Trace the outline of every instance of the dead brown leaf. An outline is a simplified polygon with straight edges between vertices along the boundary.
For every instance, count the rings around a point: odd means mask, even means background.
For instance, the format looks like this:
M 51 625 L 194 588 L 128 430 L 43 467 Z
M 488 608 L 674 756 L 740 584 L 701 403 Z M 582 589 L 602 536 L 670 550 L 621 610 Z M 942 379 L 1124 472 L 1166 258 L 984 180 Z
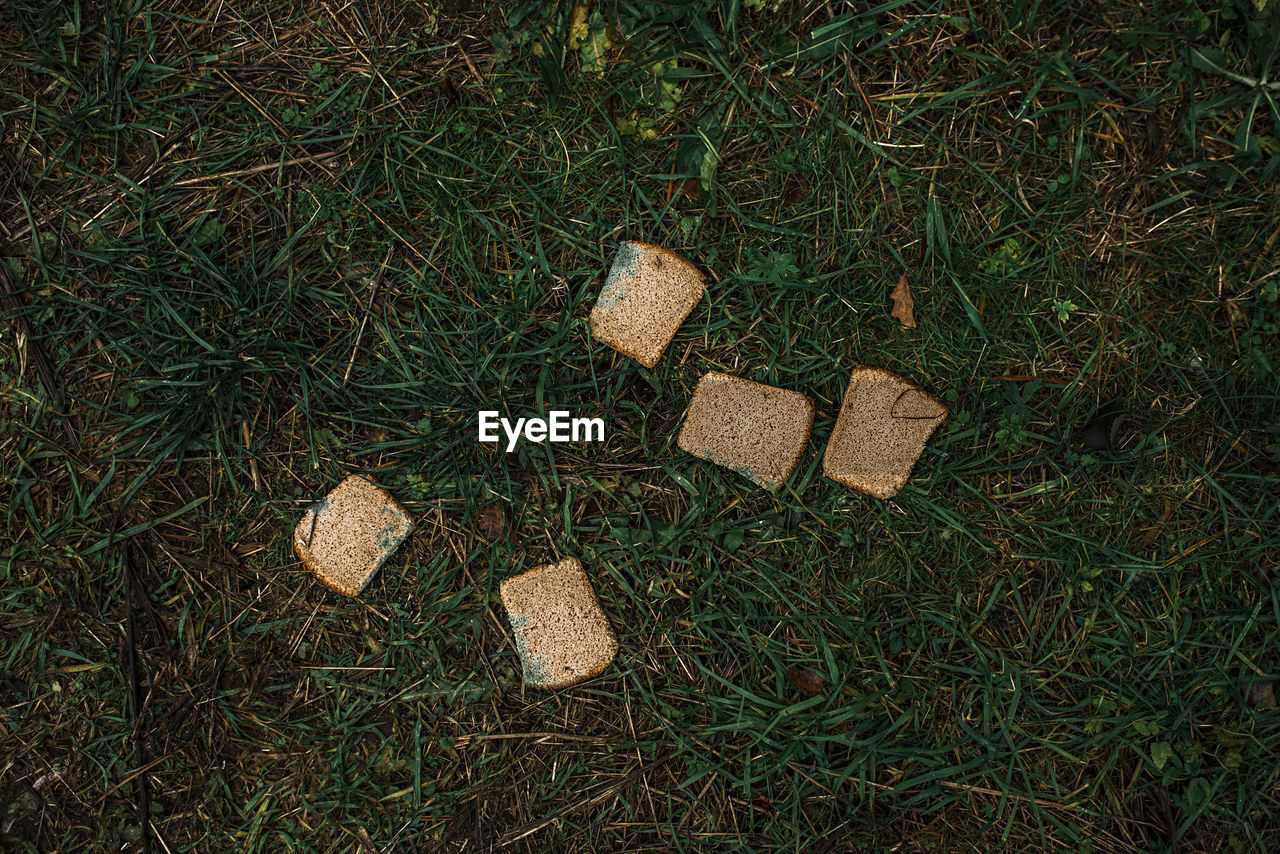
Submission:
M 476 515 L 476 525 L 481 534 L 490 541 L 498 540 L 502 535 L 505 524 L 505 516 L 502 506 L 498 503 L 493 503 L 481 509 Z
M 693 201 L 698 201 L 702 199 L 703 193 L 699 179 L 695 178 L 672 179 L 668 185 L 668 200 L 673 196 L 686 198 Z
M 1249 694 L 1250 703 L 1257 708 L 1261 710 L 1275 709 L 1277 706 L 1273 683 L 1269 682 L 1256 682 L 1251 686 Z
M 1225 300 L 1226 311 L 1229 324 L 1233 329 L 1237 326 L 1247 326 L 1249 321 L 1248 315 L 1237 300 L 1228 296 Z
M 900 321 L 904 326 L 913 328 L 917 326 L 914 316 L 914 303 L 907 276 L 904 271 L 890 295 L 895 305 L 891 312 L 892 316 Z
M 793 666 L 788 672 L 789 679 L 799 692 L 803 698 L 808 699 L 816 696 L 824 690 L 825 681 L 822 676 L 810 669 L 799 666 Z

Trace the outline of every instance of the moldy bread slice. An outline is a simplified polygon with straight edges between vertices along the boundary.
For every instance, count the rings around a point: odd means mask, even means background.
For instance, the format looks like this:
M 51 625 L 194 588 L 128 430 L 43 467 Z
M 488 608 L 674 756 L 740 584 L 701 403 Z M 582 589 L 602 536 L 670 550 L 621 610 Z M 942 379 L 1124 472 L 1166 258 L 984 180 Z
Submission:
M 532 687 L 553 689 L 571 686 L 600 674 L 614 658 L 618 648 L 616 639 L 580 562 L 574 558 L 566 558 L 557 563 L 539 566 L 504 581 L 500 587 L 500 595 L 509 617 L 522 666 L 524 683 Z
M 823 459 L 824 475 L 848 486 L 882 499 L 893 497 L 905 484 L 928 438 L 948 413 L 947 407 L 935 397 L 908 380 L 881 368 L 859 367 L 854 370 Z
M 704 293 L 705 288 L 703 275 L 685 258 L 664 248 L 640 242 L 622 242 L 589 319 L 593 337 L 651 369 L 656 364 L 681 324 Z
M 792 474 L 807 443 L 814 416 L 814 404 L 804 394 L 710 371 L 700 379 L 689 404 L 685 420 L 677 441 L 680 448 L 696 456 L 739 472 L 761 486 L 777 490 Z
M 408 513 L 388 492 L 362 476 L 350 476 L 343 480 L 334 490 L 307 509 L 295 528 L 293 542 L 298 557 L 317 578 L 332 589 L 347 596 L 357 595 L 388 556 L 403 542 L 412 528 L 412 520 Z

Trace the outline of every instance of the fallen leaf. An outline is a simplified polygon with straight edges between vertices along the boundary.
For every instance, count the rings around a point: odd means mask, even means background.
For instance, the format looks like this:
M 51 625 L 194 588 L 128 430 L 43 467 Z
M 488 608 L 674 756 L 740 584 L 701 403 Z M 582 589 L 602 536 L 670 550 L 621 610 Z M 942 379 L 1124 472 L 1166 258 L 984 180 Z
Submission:
M 696 201 L 701 200 L 703 193 L 698 179 L 694 178 L 685 178 L 681 179 L 674 179 L 669 182 L 670 195 L 681 196 Z
M 825 684 L 823 677 L 810 669 L 794 665 L 788 672 L 789 679 L 799 692 L 803 698 L 808 699 L 816 696 L 822 692 Z
M 917 326 L 914 316 L 914 306 L 913 299 L 908 281 L 907 275 L 903 273 L 891 294 L 894 305 L 891 313 L 894 318 L 899 320 L 904 326 L 913 328 Z
M 713 184 L 720 159 L 716 146 L 719 135 L 718 115 L 714 110 L 706 114 L 698 123 L 695 133 L 682 138 L 677 148 L 675 160 L 675 175 L 696 179 L 704 191 L 710 191 Z
M 1227 312 L 1228 322 L 1233 329 L 1237 326 L 1248 326 L 1248 316 L 1237 300 L 1227 296 L 1225 300 L 1225 304 Z
M 597 76 L 602 74 L 607 64 L 607 55 L 616 46 L 609 34 L 606 22 L 597 9 L 592 13 L 586 24 L 588 31 L 578 48 L 583 72 Z
M 490 541 L 496 540 L 502 535 L 505 523 L 505 517 L 501 504 L 495 503 L 482 508 L 477 514 L 476 525 L 480 532 Z
M 571 51 L 577 49 L 583 41 L 587 39 L 590 33 L 587 17 L 591 11 L 589 3 L 577 2 L 572 10 L 568 37 L 566 44 L 567 50 Z
M 439 78 L 438 85 L 439 90 L 447 103 L 451 106 L 457 105 L 460 99 L 460 95 L 457 86 L 451 78 L 446 74 L 442 73 Z
M 1123 398 L 1114 398 L 1101 406 L 1080 432 L 1080 441 L 1091 450 L 1108 450 L 1116 444 L 1121 429 L 1128 418 Z
M 1249 694 L 1250 703 L 1259 709 L 1264 710 L 1275 709 L 1277 706 L 1273 683 L 1269 682 L 1256 682 L 1251 686 Z
M 1168 762 L 1174 755 L 1174 751 L 1171 745 L 1165 741 L 1161 741 L 1153 744 L 1151 748 L 1151 758 L 1153 764 L 1158 771 L 1163 769 Z

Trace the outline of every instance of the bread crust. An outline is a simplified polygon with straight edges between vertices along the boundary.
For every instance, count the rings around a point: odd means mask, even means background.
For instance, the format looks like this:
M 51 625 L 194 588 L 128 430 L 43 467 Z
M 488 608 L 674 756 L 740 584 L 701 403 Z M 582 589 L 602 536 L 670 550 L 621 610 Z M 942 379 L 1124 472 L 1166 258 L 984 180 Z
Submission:
M 319 581 L 332 590 L 346 596 L 355 596 L 360 591 L 354 591 L 349 588 L 343 587 L 332 581 L 320 572 L 308 554 L 304 552 L 301 545 L 295 539 L 294 546 L 294 552 L 307 570 Z

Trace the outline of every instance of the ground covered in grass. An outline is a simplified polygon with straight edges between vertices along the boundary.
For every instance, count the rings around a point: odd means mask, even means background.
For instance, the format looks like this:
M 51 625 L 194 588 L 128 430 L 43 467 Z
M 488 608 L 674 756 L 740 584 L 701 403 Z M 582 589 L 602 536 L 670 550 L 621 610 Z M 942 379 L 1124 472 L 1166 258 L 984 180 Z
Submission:
M 1280 843 L 1278 644 L 1280 161 L 1275 2 L 1011 4 L 599 0 L 559 3 L 10 0 L 0 8 L 0 300 L 0 851 L 412 851 L 416 850 L 1261 851 Z M 497 585 L 515 572 L 566 555 L 581 558 L 619 635 L 620 655 L 600 679 L 562 693 L 525 690 Z M 803 391 L 818 404 L 813 438 L 791 483 L 774 495 L 675 447 L 690 390 L 708 369 Z M 820 457 L 853 366 L 884 366 L 920 383 L 952 406 L 901 495 L 881 502 L 821 477 Z M 418 529 L 358 600 L 338 597 L 308 576 L 291 553 L 288 533 L 304 507 L 351 472 L 370 473 L 413 511 Z M 585 319 L 621 238 L 668 245 L 708 273 L 708 290 L 653 371 L 591 340 Z M 478 409 L 519 416 L 556 408 L 607 419 L 606 443 L 502 448 L 475 441 Z M 1131 413 L 1114 449 L 1086 450 L 1078 430 L 1099 404 L 1118 396 Z M 890 291 L 905 273 L 915 301 L 914 329 L 891 317 Z

